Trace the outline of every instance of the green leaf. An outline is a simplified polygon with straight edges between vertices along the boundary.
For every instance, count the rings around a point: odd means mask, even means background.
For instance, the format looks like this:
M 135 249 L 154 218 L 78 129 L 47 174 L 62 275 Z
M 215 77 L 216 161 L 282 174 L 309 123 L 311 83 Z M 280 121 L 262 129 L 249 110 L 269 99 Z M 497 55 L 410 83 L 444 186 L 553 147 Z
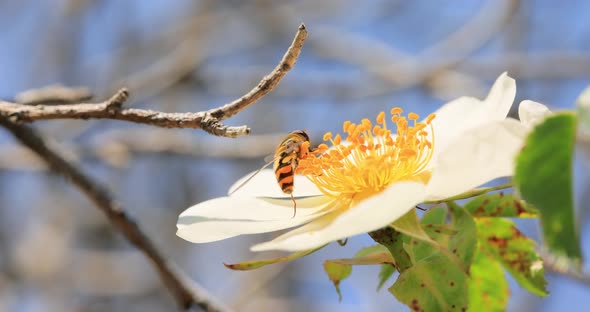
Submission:
M 366 247 L 365 247 L 361 249 L 356 253 L 354 257 L 361 257 L 365 256 L 384 252 L 388 252 L 387 248 L 385 246 L 378 244 L 370 246 Z
M 346 265 L 366 265 L 387 264 L 394 265 L 395 261 L 390 253 L 387 248 L 381 245 L 376 245 L 364 248 L 357 252 L 353 258 L 335 259 L 327 260 L 334 263 Z
M 424 241 L 435 243 L 426 233 L 423 229 L 420 222 L 418 218 L 415 210 L 411 210 L 400 218 L 393 222 L 391 226 L 397 231 L 414 238 Z
M 506 217 L 529 218 L 538 217 L 538 211 L 530 205 L 513 194 L 493 193 L 495 194 L 487 194 L 479 196 L 471 200 L 465 205 L 465 209 L 474 217 Z
M 559 255 L 568 257 L 577 263 L 581 262 L 581 252 L 579 240 L 579 235 L 574 219 L 572 164 L 577 123 L 577 119 L 575 115 L 567 113 L 553 115 L 537 126 L 527 139 L 526 146 L 517 158 L 515 181 L 524 199 L 534 205 L 540 211 L 542 229 L 546 244 L 551 252 Z
M 409 306 L 412 310 L 429 311 L 448 311 L 466 309 L 468 305 L 467 282 L 467 272 L 473 256 L 477 241 L 476 228 L 473 217 L 463 208 L 452 202 L 448 203 L 452 218 L 450 224 L 446 224 L 447 220 L 447 209 L 436 208 L 427 212 L 422 219 L 420 227 L 431 238 L 427 240 L 422 240 L 420 235 L 413 234 L 411 238 L 407 240 L 405 247 L 413 263 L 406 271 L 402 271 L 397 281 L 390 289 L 396 298 Z
M 386 252 L 379 253 L 363 256 L 351 258 L 346 258 L 334 259 L 326 260 L 331 262 L 346 265 L 368 265 L 389 264 L 394 265 L 394 259 L 388 251 L 384 251 Z
M 330 278 L 334 284 L 338 293 L 340 299 L 341 301 L 341 295 L 339 287 L 340 281 L 341 281 L 350 275 L 352 269 L 352 265 L 377 265 L 382 264 L 382 273 L 380 273 L 380 286 L 384 283 L 395 270 L 395 261 L 388 249 L 382 245 L 375 245 L 363 248 L 357 252 L 353 258 L 337 259 L 328 260 L 324 263 L 324 267 Z M 385 267 L 391 268 L 392 272 L 387 276 L 382 275 Z
M 483 218 L 477 220 L 478 239 L 484 251 L 499 260 L 521 286 L 533 293 L 540 296 L 544 296 L 548 294 L 546 288 L 546 282 L 544 276 L 543 264 L 541 259 L 535 250 L 535 242 L 527 237 L 518 230 L 512 220 L 497 218 Z
M 446 208 L 440 207 L 428 210 L 424 215 L 421 222 L 425 232 L 432 238 L 441 245 L 447 246 L 448 242 L 448 238 L 452 235 L 457 234 L 457 230 L 454 229 L 452 225 L 446 224 L 448 212 Z
M 471 215 L 463 208 L 452 202 L 447 202 L 453 216 L 451 224 L 443 224 L 446 220 L 446 214 L 439 211 L 425 214 L 422 222 L 437 222 L 421 225 L 431 240 L 422 240 L 412 239 L 408 241 L 405 247 L 408 252 L 414 264 L 437 253 L 441 253 L 445 254 L 466 272 L 473 256 L 477 240 L 475 224 Z
M 396 270 L 394 265 L 387 264 L 383 264 L 379 273 L 379 283 L 377 289 L 378 290 L 380 290 L 388 279 L 394 274 Z
M 296 252 L 284 257 L 269 259 L 254 260 L 250 261 L 242 262 L 234 264 L 223 264 L 228 268 L 234 270 L 238 270 L 243 271 L 256 269 L 267 265 L 272 264 L 294 260 L 308 255 L 324 247 L 325 245 L 318 248 L 304 251 Z
M 474 311 L 484 311 L 497 312 L 505 311 L 510 295 L 510 291 L 502 268 L 499 262 L 492 259 L 480 251 L 476 252 L 470 269 L 469 290 L 469 310 Z
M 401 273 L 394 285 L 388 289 L 398 300 L 407 305 L 414 311 L 463 311 L 467 309 L 468 305 L 468 293 L 467 274 L 457 267 L 454 262 L 445 255 L 439 253 L 421 261 L 405 271 Z
M 464 268 L 469 268 L 473 258 L 477 244 L 477 228 L 473 217 L 462 207 L 452 202 L 448 202 L 447 205 L 451 211 L 453 228 L 458 232 L 450 237 L 449 248 L 453 254 L 457 256 L 462 262 Z
M 425 212 L 421 220 L 421 224 L 444 224 L 446 220 L 447 216 L 447 209 L 440 207 L 430 208 L 426 213 Z
M 342 297 L 339 285 L 341 281 L 350 276 L 352 270 L 352 266 L 347 264 L 342 264 L 334 262 L 328 260 L 324 262 L 324 269 L 330 279 L 333 283 L 335 287 L 339 297 L 339 301 L 341 301 Z
M 409 253 L 412 263 L 416 263 L 422 259 L 429 256 L 434 253 L 439 252 L 448 253 L 448 250 L 438 241 L 427 234 L 416 214 L 415 210 L 412 210 L 401 218 L 395 221 L 391 226 L 401 233 L 412 239 L 406 239 L 407 244 L 403 248 Z M 429 228 L 436 233 L 439 230 L 433 229 L 434 225 Z M 438 225 L 439 227 L 443 228 L 443 225 Z M 436 237 L 439 235 L 435 235 L 432 237 Z
M 457 231 L 450 225 L 445 224 L 447 220 L 448 210 L 442 207 L 438 208 L 434 208 L 425 213 L 421 221 L 422 227 L 427 234 L 436 241 L 440 244 L 442 243 L 441 239 L 444 237 L 448 238 L 449 235 L 457 234 Z M 445 244 L 449 240 L 445 239 Z

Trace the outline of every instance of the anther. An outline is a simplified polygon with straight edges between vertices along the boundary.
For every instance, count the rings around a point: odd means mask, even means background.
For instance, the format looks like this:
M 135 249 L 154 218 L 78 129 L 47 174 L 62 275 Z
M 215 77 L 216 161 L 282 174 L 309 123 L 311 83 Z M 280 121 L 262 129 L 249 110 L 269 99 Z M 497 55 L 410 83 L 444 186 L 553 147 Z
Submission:
M 397 115 L 402 113 L 404 111 L 399 107 L 395 107 L 393 108 L 392 108 L 390 112 L 391 112 L 392 115 Z
M 343 124 L 343 132 L 347 132 L 348 129 L 351 124 L 351 122 L 347 120 L 347 122 L 346 120 Z
M 430 124 L 432 120 L 436 117 L 436 114 L 432 113 L 434 114 L 430 114 L 426 119 L 426 123 L 429 124 Z
M 380 124 L 383 124 L 385 120 L 385 111 L 384 113 L 383 111 L 379 113 L 376 119 L 376 122 Z
M 377 136 L 383 135 L 382 134 L 382 129 L 379 125 L 375 125 L 373 129 L 373 134 Z
M 356 124 L 352 123 L 350 123 L 347 128 L 346 131 L 347 133 L 351 134 L 355 131 L 356 127 Z

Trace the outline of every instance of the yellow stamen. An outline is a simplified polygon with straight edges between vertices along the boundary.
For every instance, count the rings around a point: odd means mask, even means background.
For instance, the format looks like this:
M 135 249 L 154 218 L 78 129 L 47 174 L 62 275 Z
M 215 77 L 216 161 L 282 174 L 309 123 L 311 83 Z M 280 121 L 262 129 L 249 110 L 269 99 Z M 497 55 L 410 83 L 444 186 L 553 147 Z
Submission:
M 342 144 L 342 138 L 339 133 L 332 139 L 332 133 L 328 132 L 323 137 L 325 141 L 330 141 L 333 146 L 330 150 L 326 144 L 321 144 L 312 152 L 302 156 L 297 169 L 297 173 L 305 175 L 326 195 L 337 197 L 358 195 L 362 197 L 379 192 L 391 184 L 400 181 L 427 181 L 430 176 L 428 165 L 433 155 L 434 139 L 434 130 L 431 122 L 435 118 L 434 114 L 429 115 L 424 122 L 418 122 L 419 114 L 409 113 L 406 117 L 402 116 L 403 109 L 396 107 L 391 110 L 391 119 L 395 126 L 393 130 L 396 136 L 392 137 L 392 131 L 388 129 L 384 111 L 378 114 L 375 125 L 368 119 L 363 119 L 360 124 L 355 124 L 349 121 L 343 123 L 343 130 L 346 134 L 346 145 Z
M 395 107 L 391 109 L 391 115 L 398 115 L 404 112 L 403 111 L 402 109 L 398 107 Z
M 351 124 L 351 122 L 347 120 L 347 122 L 346 120 L 343 124 L 343 132 L 347 132 L 348 129 Z
M 355 130 L 356 128 L 356 124 L 352 123 L 349 123 L 348 127 L 347 127 L 346 131 L 348 134 L 352 134 Z
M 318 145 L 317 150 L 318 148 L 318 151 L 322 153 L 329 149 L 328 145 L 321 143 L 323 144 Z
M 334 139 L 332 143 L 334 144 L 332 145 L 340 145 L 341 141 L 341 135 L 339 134 L 337 134 Z
M 309 152 L 310 143 L 309 141 L 305 141 L 301 144 L 300 149 L 300 153 L 303 157 L 304 156 Z
M 380 112 L 376 119 L 377 123 L 379 124 L 383 124 L 385 120 L 385 112 Z
M 430 114 L 427 118 L 426 121 L 427 125 L 428 123 L 429 125 L 436 116 L 436 114 L 432 113 L 434 114 Z

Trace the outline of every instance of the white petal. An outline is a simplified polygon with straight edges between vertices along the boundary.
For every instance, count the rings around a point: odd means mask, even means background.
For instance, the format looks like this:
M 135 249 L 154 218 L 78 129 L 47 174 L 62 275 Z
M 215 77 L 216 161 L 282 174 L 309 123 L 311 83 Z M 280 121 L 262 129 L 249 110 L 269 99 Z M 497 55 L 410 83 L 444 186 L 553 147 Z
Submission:
M 514 119 L 505 120 L 486 124 L 463 135 L 448 145 L 446 150 L 442 151 L 433 166 L 432 176 L 427 186 L 428 200 L 444 199 L 470 190 L 496 178 L 513 175 L 515 158 L 523 145 L 529 128 Z
M 522 123 L 531 128 L 542 121 L 543 119 L 551 114 L 551 112 L 548 107 L 540 103 L 529 100 L 523 100 L 519 105 L 519 118 Z
M 203 202 L 187 209 L 179 216 L 177 227 L 177 235 L 186 240 L 197 243 L 216 241 L 239 235 L 268 232 L 297 226 L 308 222 L 329 212 L 331 207 L 329 203 L 332 199 L 324 196 L 297 199 L 297 215 L 293 218 L 293 204 L 291 199 L 286 200 L 259 198 L 222 197 Z
M 251 251 L 276 250 L 296 251 L 314 248 L 333 241 L 372 231 L 386 226 L 406 213 L 424 200 L 424 193 L 425 187 L 422 183 L 402 182 L 393 185 L 381 193 L 367 199 L 345 211 L 335 210 L 301 227 L 287 233 L 271 241 L 253 246 Z
M 233 194 L 230 196 L 263 197 L 290 198 L 290 195 L 283 193 L 278 184 L 274 171 L 269 169 L 265 169 L 260 172 Z M 312 196 L 323 195 L 319 189 L 313 183 L 303 176 L 296 175 L 294 179 L 294 189 L 293 194 L 295 197 L 306 196 Z M 228 193 L 232 193 L 236 188 L 243 184 L 243 182 L 255 173 L 254 171 L 240 179 L 231 186 Z
M 262 198 L 232 197 L 221 197 L 205 201 L 191 207 L 182 212 L 179 217 L 190 216 L 194 216 L 210 218 L 227 219 L 265 220 L 282 219 L 286 216 L 290 217 L 293 213 L 293 203 L 290 199 Z M 308 209 L 314 209 L 315 207 L 324 205 L 332 199 L 325 196 L 316 196 L 314 197 L 306 197 L 297 199 L 297 214 L 306 214 Z
M 495 121 L 499 121 L 505 119 L 513 103 L 516 92 L 516 85 L 515 80 L 510 78 L 505 72 L 497 78 L 485 100 L 482 101 L 471 97 L 463 97 L 450 102 L 441 107 L 436 113 L 436 117 L 433 121 L 436 142 L 435 143 L 435 152 L 445 149 L 447 145 L 464 132 L 490 122 Z

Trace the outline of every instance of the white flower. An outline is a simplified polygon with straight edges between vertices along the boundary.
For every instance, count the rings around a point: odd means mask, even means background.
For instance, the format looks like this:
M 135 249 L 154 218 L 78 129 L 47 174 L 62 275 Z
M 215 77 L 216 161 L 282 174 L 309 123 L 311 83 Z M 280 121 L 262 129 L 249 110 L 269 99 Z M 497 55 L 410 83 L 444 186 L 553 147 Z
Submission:
M 297 215 L 291 219 L 293 206 L 290 196 L 282 193 L 271 170 L 264 170 L 231 196 L 212 199 L 191 207 L 179 215 L 177 235 L 191 242 L 200 243 L 215 241 L 239 235 L 267 232 L 301 226 L 272 240 L 252 247 L 252 251 L 275 250 L 299 251 L 318 247 L 333 241 L 379 229 L 393 222 L 424 201 L 448 198 L 470 190 L 493 179 L 513 174 L 515 157 L 522 146 L 535 115 L 523 123 L 506 117 L 515 97 L 516 89 L 515 81 L 503 73 L 496 81 L 485 100 L 465 97 L 449 102 L 421 122 L 417 121 L 418 115 L 411 113 L 405 118 L 398 107 L 391 110 L 394 129 L 388 128 L 385 113 L 378 114 L 376 126 L 366 118 L 359 125 L 346 121 L 343 127 L 346 138 L 328 133 L 323 137 L 334 146 L 320 145 L 321 157 L 310 156 L 300 161 L 296 176 L 294 193 L 297 203 Z M 523 116 L 532 111 L 528 103 L 521 108 Z M 233 185 L 240 185 L 244 178 Z

